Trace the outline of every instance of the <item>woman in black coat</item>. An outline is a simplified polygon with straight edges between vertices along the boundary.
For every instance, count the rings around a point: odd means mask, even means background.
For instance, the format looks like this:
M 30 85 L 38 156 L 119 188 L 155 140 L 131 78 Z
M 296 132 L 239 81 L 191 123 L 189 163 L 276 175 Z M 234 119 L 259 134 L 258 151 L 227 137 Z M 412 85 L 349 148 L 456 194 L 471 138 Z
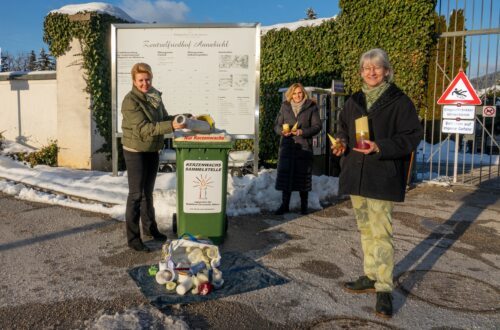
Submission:
M 393 71 L 386 52 L 380 49 L 373 49 L 360 56 L 360 73 L 363 80 L 363 89 L 349 98 L 340 114 L 338 138 L 343 142 L 339 147 L 332 146 L 332 153 L 341 157 L 341 170 L 339 182 L 339 194 L 350 194 L 361 239 L 363 254 L 364 274 L 355 281 L 345 283 L 343 288 L 352 293 L 377 292 L 376 315 L 386 318 L 392 317 L 392 302 L 394 255 L 392 221 L 392 211 L 394 202 L 404 202 L 407 175 L 411 153 L 415 150 L 423 136 L 422 130 L 415 107 L 412 102 L 392 81 Z M 358 120 L 358 131 L 360 126 L 359 120 L 362 116 L 368 124 L 370 140 L 356 141 L 356 120 Z
M 281 136 L 280 142 L 278 166 L 276 184 L 275 188 L 282 191 L 282 204 L 274 214 L 281 215 L 289 211 L 289 205 L 292 191 L 299 191 L 301 199 L 301 214 L 307 214 L 308 208 L 308 193 L 311 189 L 312 185 L 312 137 L 320 132 L 321 128 L 321 123 L 317 106 L 315 102 L 308 98 L 307 93 L 304 88 L 300 83 L 295 83 L 290 86 L 285 94 L 286 100 L 282 103 L 281 108 L 275 122 L 274 129 L 276 133 Z

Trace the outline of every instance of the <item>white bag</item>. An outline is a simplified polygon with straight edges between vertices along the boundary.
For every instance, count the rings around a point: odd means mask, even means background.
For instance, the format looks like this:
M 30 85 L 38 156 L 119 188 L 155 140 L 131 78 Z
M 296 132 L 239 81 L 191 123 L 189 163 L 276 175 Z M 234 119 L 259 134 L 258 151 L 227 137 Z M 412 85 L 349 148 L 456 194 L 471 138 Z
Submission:
M 162 248 L 162 260 L 167 261 L 167 267 L 171 269 L 189 268 L 201 262 L 205 263 L 207 269 L 214 269 L 219 267 L 221 258 L 218 246 L 207 240 L 203 240 L 197 239 L 192 236 L 188 236 L 188 239 L 182 238 L 167 242 Z

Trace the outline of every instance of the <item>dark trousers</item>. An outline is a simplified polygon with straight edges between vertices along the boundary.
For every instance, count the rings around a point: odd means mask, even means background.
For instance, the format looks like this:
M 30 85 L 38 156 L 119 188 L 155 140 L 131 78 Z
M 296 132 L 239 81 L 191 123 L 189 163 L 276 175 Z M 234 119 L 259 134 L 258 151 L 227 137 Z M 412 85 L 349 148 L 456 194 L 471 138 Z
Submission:
M 284 209 L 288 210 L 292 192 L 287 190 L 283 190 L 282 193 L 282 205 L 286 208 Z M 308 191 L 300 191 L 299 193 L 301 200 L 301 210 L 307 210 L 308 202 Z
M 153 191 L 159 164 L 159 156 L 158 152 L 131 152 L 124 150 L 123 152 L 127 171 L 129 190 L 126 207 L 126 211 L 125 215 L 126 221 L 126 231 L 128 244 L 132 244 L 141 239 L 140 232 L 139 221 L 142 220 L 143 234 L 156 236 L 159 232 L 155 218 L 155 212 L 153 204 Z

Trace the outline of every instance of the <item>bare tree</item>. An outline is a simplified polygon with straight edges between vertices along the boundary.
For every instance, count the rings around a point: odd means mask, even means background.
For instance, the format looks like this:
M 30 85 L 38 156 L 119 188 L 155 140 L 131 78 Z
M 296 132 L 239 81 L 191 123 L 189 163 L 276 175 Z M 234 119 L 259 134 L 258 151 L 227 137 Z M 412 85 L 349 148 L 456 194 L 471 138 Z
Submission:
M 13 58 L 13 62 L 10 71 L 28 71 L 29 55 L 29 54 L 20 52 L 17 56 Z
M 305 20 L 310 20 L 317 19 L 317 14 L 312 7 L 310 7 L 306 9 L 306 16 Z

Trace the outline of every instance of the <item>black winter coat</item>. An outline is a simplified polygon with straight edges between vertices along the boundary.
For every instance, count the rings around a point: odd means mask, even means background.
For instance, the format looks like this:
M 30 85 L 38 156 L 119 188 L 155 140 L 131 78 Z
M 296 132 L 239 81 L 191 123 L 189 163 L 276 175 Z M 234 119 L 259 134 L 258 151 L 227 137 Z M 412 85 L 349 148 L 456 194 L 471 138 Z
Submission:
M 277 176 L 275 189 L 285 191 L 310 191 L 312 187 L 312 137 L 320 132 L 322 127 L 317 106 L 314 101 L 307 99 L 296 117 L 293 112 L 290 102 L 287 101 L 283 102 L 280 110 L 275 122 L 274 129 L 276 133 L 281 136 L 279 154 Z M 283 124 L 288 123 L 291 129 L 296 122 L 298 122 L 298 129 L 302 129 L 302 135 L 296 136 L 285 137 L 281 135 Z
M 341 194 L 359 195 L 364 197 L 397 202 L 404 201 L 406 186 L 406 179 L 409 168 L 411 154 L 416 148 L 423 137 L 423 132 L 413 102 L 396 86 L 392 83 L 372 106 L 368 114 L 364 93 L 358 92 L 349 98 L 340 114 L 339 123 L 339 137 L 345 139 L 348 145 L 347 150 L 340 162 L 341 166 L 339 189 Z M 368 116 L 371 140 L 375 142 L 379 148 L 380 152 L 367 155 L 351 150 L 355 145 L 355 120 L 363 115 Z

